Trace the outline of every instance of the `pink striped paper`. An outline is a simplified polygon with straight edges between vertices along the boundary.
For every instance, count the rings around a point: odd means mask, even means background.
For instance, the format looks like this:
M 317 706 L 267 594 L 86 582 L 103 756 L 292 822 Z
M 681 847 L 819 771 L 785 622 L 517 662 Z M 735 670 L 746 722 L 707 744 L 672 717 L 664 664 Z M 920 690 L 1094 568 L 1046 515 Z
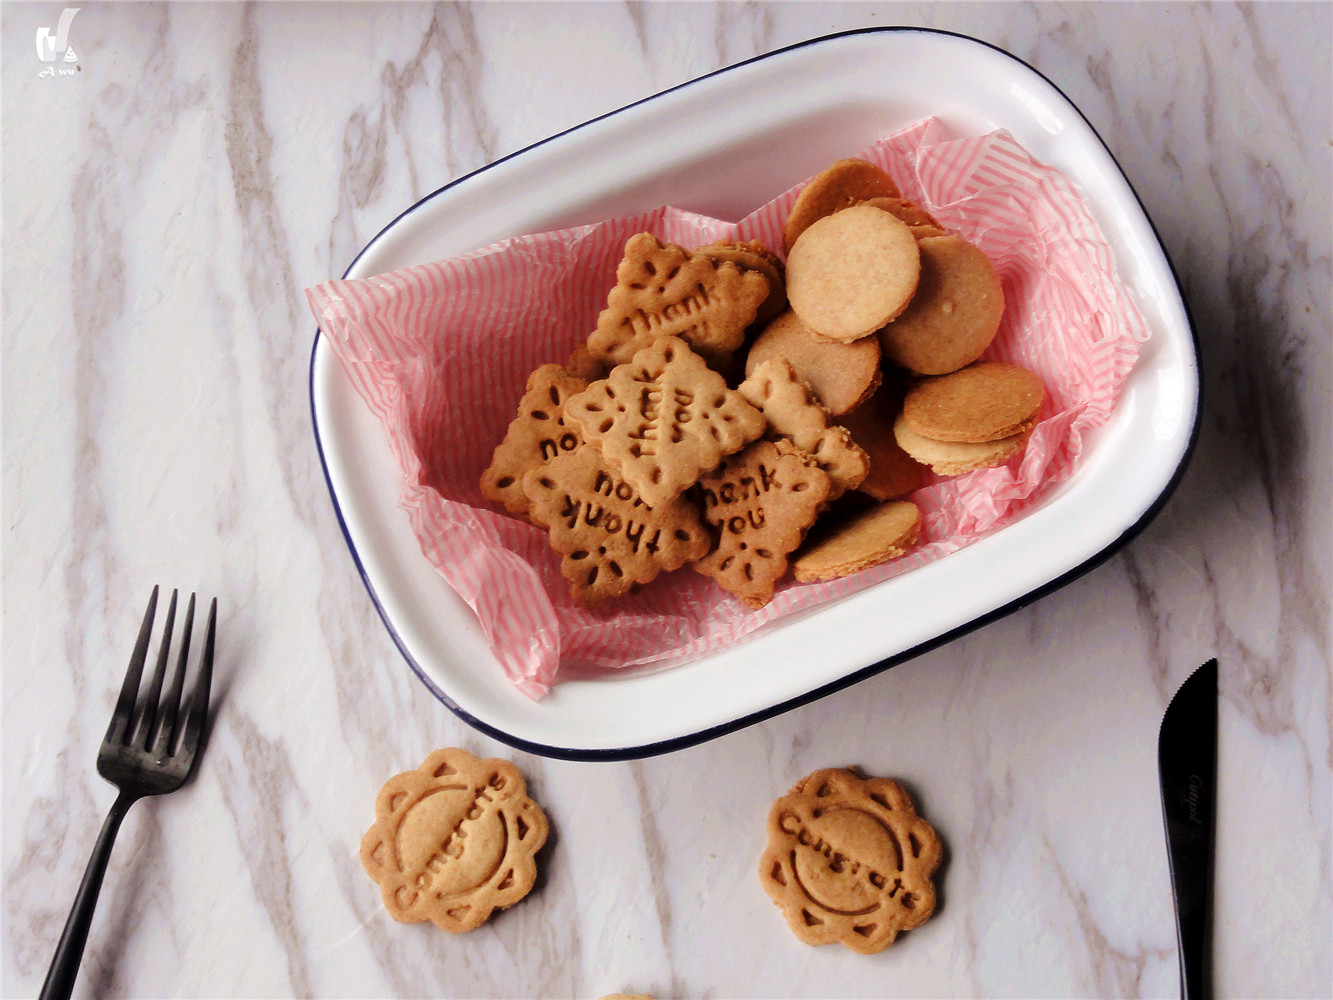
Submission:
M 507 515 L 480 495 L 478 481 L 513 414 L 529 373 L 540 364 L 563 360 L 593 330 L 627 238 L 646 229 L 668 241 L 690 247 L 720 239 L 758 239 L 780 249 L 782 225 L 800 184 L 735 224 L 668 208 L 573 229 L 518 237 L 468 254 L 365 279 L 329 281 L 306 290 L 310 307 L 353 386 L 383 424 L 403 477 L 400 501 L 426 557 L 475 612 L 509 680 L 535 699 L 562 679 L 677 664 L 738 642 L 765 623 L 922 566 L 1013 522 L 1077 468 L 1087 433 L 1105 422 L 1148 334 L 1145 322 L 1114 271 L 1110 250 L 1072 182 L 1035 160 L 1004 132 L 949 141 L 929 118 L 853 154 L 885 167 L 907 195 L 989 255 L 1005 284 L 1006 316 L 987 357 L 1018 363 L 1041 375 L 1050 393 L 1026 451 L 1005 466 L 932 482 L 913 495 L 924 513 L 924 541 L 903 558 L 836 582 L 804 585 L 788 582 L 765 609 L 751 612 L 690 568 L 660 577 L 640 592 L 593 612 L 574 605 L 543 532 Z

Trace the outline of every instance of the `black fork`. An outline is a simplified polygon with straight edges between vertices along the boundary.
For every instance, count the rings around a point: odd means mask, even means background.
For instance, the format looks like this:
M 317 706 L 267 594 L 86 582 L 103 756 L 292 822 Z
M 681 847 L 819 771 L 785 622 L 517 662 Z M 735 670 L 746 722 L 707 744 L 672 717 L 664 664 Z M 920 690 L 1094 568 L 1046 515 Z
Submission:
M 157 605 L 158 587 L 154 587 L 111 721 L 97 758 L 97 771 L 120 790 L 103 825 L 41 992 L 41 999 L 69 997 L 73 987 L 116 834 L 130 806 L 140 798 L 172 792 L 184 784 L 193 770 L 206 726 L 216 627 L 216 598 L 211 602 L 202 656 L 183 716 L 181 706 L 194 615 L 195 597 L 191 594 L 184 618 L 183 632 L 172 678 L 164 697 L 163 690 L 177 605 L 177 592 L 172 591 L 155 668 L 143 698 L 138 695 Z

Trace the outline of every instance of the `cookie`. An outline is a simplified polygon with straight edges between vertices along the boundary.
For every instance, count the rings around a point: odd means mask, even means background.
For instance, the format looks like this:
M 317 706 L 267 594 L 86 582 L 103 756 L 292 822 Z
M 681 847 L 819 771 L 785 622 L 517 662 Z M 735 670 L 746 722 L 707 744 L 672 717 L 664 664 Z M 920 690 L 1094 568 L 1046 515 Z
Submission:
M 917 287 L 920 268 L 919 244 L 908 227 L 888 212 L 864 205 L 857 205 L 813 222 L 797 240 L 787 260 L 787 290 L 790 306 L 812 332 L 835 341 L 851 341 L 871 335 L 898 316 L 908 306 Z
M 607 376 L 566 402 L 565 416 L 601 451 L 608 465 L 636 490 L 646 504 L 656 507 L 669 502 L 697 480 L 702 471 L 716 467 L 724 456 L 736 451 L 765 432 L 764 416 L 732 388 L 679 338 L 664 335 L 640 351 L 629 364 L 619 365 Z
M 879 167 L 867 161 L 858 159 L 843 159 L 836 162 L 812 178 L 800 191 L 790 210 L 784 229 L 784 251 L 789 255 L 799 236 L 815 222 L 834 213 L 870 199 L 882 197 L 897 198 L 901 194 L 892 177 Z
M 585 342 L 574 349 L 564 363 L 564 367 L 568 373 L 589 382 L 605 377 L 610 369 L 606 363 L 592 355 Z
M 795 579 L 804 582 L 825 581 L 844 577 L 903 555 L 920 535 L 921 515 L 915 504 L 904 500 L 891 500 L 852 512 L 838 519 L 825 519 L 810 536 L 792 564 Z
M 1012 436 L 1030 427 L 1039 410 L 1045 395 L 1043 383 L 1036 375 L 1018 366 L 1002 362 L 979 361 L 949 374 L 922 379 L 906 393 L 902 414 L 907 426 L 920 435 L 939 441 L 952 442 L 988 442 Z
M 762 328 L 772 321 L 786 309 L 785 266 L 779 257 L 770 250 L 759 240 L 743 241 L 721 241 L 699 247 L 694 253 L 719 261 L 728 261 L 745 270 L 758 271 L 768 280 L 769 295 L 759 304 L 751 328 Z
M 809 385 L 824 408 L 835 417 L 859 407 L 874 391 L 881 379 L 881 349 L 877 338 L 866 337 L 846 343 L 828 340 L 812 333 L 794 312 L 788 310 L 762 331 L 751 345 L 746 357 L 745 373 L 748 377 L 764 362 L 775 357 L 785 358 L 803 381 Z
M 530 518 L 547 528 L 551 545 L 561 556 L 561 570 L 577 603 L 586 608 L 629 592 L 659 575 L 702 557 L 711 546 L 710 534 L 700 521 L 695 507 L 684 499 L 674 499 L 658 506 L 649 506 L 632 487 L 606 465 L 597 449 L 586 443 L 577 450 L 560 455 L 524 476 L 523 487 L 530 501 Z
M 839 418 L 839 423 L 847 429 L 853 442 L 867 455 L 868 472 L 857 487 L 858 491 L 876 500 L 887 500 L 903 497 L 921 487 L 926 480 L 927 468 L 906 453 L 898 443 L 893 428 L 902 407 L 903 389 L 896 378 L 889 377 L 866 403 Z
M 529 470 L 560 453 L 574 450 L 582 440 L 576 427 L 566 424 L 563 415 L 564 405 L 568 398 L 586 389 L 588 383 L 557 364 L 547 364 L 538 368 L 529 376 L 524 395 L 501 443 L 494 451 L 491 463 L 481 476 L 480 487 L 484 497 L 501 504 L 512 513 L 525 515 L 529 505 L 522 488 L 522 477 Z
M 695 563 L 695 568 L 735 595 L 748 607 L 758 609 L 770 602 L 777 582 L 787 574 L 789 554 L 797 548 L 829 496 L 829 477 L 787 440 L 760 440 L 724 460 L 718 468 L 702 475 L 698 485 L 705 521 L 713 528 L 716 540 L 713 550 Z
M 994 339 L 1001 323 L 1005 300 L 1001 281 L 991 261 L 980 249 L 957 235 L 924 237 L 916 242 L 920 253 L 920 274 L 914 297 L 900 315 L 877 332 L 885 355 L 898 365 L 921 375 L 941 374 L 957 370 L 978 359 Z
M 869 471 L 869 460 L 865 452 L 853 442 L 850 432 L 844 427 L 830 423 L 830 416 L 814 397 L 812 392 L 785 358 L 775 357 L 763 363 L 738 387 L 738 391 L 763 413 L 768 424 L 769 436 L 777 435 L 788 439 L 828 475 L 830 482 L 829 501 L 847 491 L 858 487 Z
M 677 245 L 662 242 L 650 233 L 639 233 L 627 242 L 623 258 L 617 269 L 617 280 L 586 344 L 592 356 L 611 366 L 627 363 L 638 352 L 658 338 L 672 336 L 684 340 L 711 363 L 724 366 L 744 341 L 745 333 L 770 293 L 769 281 L 761 271 L 742 268 L 733 263 L 690 252 Z
M 767 821 L 768 842 L 759 866 L 760 881 L 799 939 L 813 945 L 837 943 L 862 954 L 875 954 L 892 944 L 900 933 L 921 926 L 934 912 L 936 894 L 932 878 L 942 858 L 942 844 L 934 828 L 917 814 L 909 795 L 898 782 L 883 778 L 864 778 L 847 768 L 815 771 L 774 803 Z
M 379 792 L 375 822 L 363 838 L 359 854 L 364 868 L 379 886 L 383 903 L 393 918 L 402 922 L 432 922 L 446 931 L 461 933 L 480 927 L 495 910 L 508 908 L 530 892 L 537 874 L 535 855 L 547 839 L 548 821 L 540 806 L 528 796 L 523 776 L 512 763 L 499 759 L 479 759 L 459 748 L 433 751 L 419 768 L 392 777 Z
M 901 415 L 894 425 L 895 439 L 908 455 L 943 476 L 956 476 L 969 472 L 1002 465 L 1025 448 L 1032 431 L 1032 425 L 1011 436 L 988 442 L 948 442 L 926 437 L 912 430 Z
M 908 199 L 900 197 L 879 197 L 866 200 L 860 203 L 889 212 L 906 224 L 919 237 L 922 231 L 928 230 L 944 234 L 943 227 L 930 213 Z

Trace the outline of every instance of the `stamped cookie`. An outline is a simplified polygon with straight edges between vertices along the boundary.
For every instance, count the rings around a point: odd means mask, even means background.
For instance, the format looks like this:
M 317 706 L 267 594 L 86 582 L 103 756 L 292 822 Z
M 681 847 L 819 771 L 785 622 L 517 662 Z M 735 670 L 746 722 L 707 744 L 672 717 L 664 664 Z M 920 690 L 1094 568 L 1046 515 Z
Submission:
M 654 579 L 661 572 L 673 570 L 704 555 L 712 545 L 709 533 L 700 521 L 695 507 L 684 499 L 672 499 L 659 506 L 648 506 L 631 486 L 609 468 L 596 448 L 586 444 L 572 452 L 564 453 L 525 476 L 523 486 L 531 504 L 530 517 L 547 528 L 552 547 L 562 556 L 561 570 L 576 601 L 584 608 L 626 593 Z
M 892 944 L 900 932 L 918 927 L 933 914 L 936 896 L 932 877 L 942 857 L 942 843 L 932 826 L 917 814 L 909 795 L 895 780 L 863 777 L 847 768 L 815 771 L 774 803 L 767 822 L 768 842 L 759 866 L 760 881 L 799 939 L 813 945 L 839 943 L 861 954 L 874 954 Z
M 757 609 L 769 604 L 778 581 L 787 574 L 789 554 L 796 549 L 829 496 L 829 477 L 788 441 L 760 440 L 724 460 L 718 468 L 702 475 L 698 487 L 703 499 L 703 516 L 718 537 L 713 550 L 695 563 L 695 568 L 713 579 L 749 607 Z
M 716 467 L 724 456 L 736 451 L 765 432 L 764 416 L 732 388 L 679 338 L 662 336 L 636 354 L 630 363 L 617 366 L 606 379 L 597 381 L 567 402 L 565 414 L 602 453 L 608 465 L 619 473 L 648 505 L 656 507 L 669 502 L 697 480 L 702 471 Z
M 769 281 L 761 271 L 742 268 L 731 262 L 693 253 L 677 245 L 662 242 L 650 233 L 639 233 L 627 242 L 623 258 L 617 269 L 617 281 L 586 345 L 592 356 L 612 366 L 628 362 L 638 352 L 660 337 L 680 337 L 713 365 L 725 365 L 744 341 L 745 333 L 770 293 Z
M 920 534 L 921 514 L 915 504 L 905 500 L 891 500 L 850 512 L 836 519 L 825 519 L 811 535 L 792 563 L 794 577 L 801 582 L 815 582 L 841 578 L 901 556 L 915 543 Z
M 815 222 L 836 212 L 868 200 L 881 197 L 897 198 L 901 194 L 893 178 L 876 165 L 861 159 L 843 159 L 834 163 L 811 179 L 800 191 L 790 211 L 784 230 L 784 251 L 789 254 L 799 236 Z
M 562 418 L 566 399 L 587 388 L 587 381 L 570 373 L 557 363 L 538 367 L 529 377 L 524 396 L 501 444 L 496 447 L 490 464 L 481 476 L 480 489 L 487 498 L 504 505 L 512 514 L 526 514 L 529 504 L 522 488 L 522 477 L 528 471 L 560 453 L 574 450 L 581 441 L 581 433 Z
M 785 266 L 781 260 L 759 240 L 743 241 L 721 241 L 699 247 L 694 253 L 720 261 L 729 261 L 742 269 L 756 271 L 764 275 L 769 284 L 769 294 L 761 303 L 751 324 L 751 328 L 761 328 L 771 322 L 786 309 Z
M 752 344 L 746 356 L 745 373 L 748 377 L 763 363 L 775 357 L 782 357 L 790 363 L 801 379 L 809 385 L 825 409 L 835 417 L 859 407 L 874 391 L 881 381 L 881 349 L 877 338 L 866 337 L 846 343 L 828 340 L 812 333 L 794 312 L 788 310 L 762 331 Z
M 920 269 L 918 242 L 908 227 L 890 213 L 865 205 L 855 205 L 812 223 L 794 244 L 787 261 L 787 293 L 792 308 L 810 331 L 835 341 L 851 341 L 871 335 L 904 311 L 916 291 Z
M 497 909 L 508 908 L 528 894 L 536 879 L 535 855 L 547 839 L 548 821 L 540 806 L 527 795 L 524 777 L 512 763 L 499 759 L 480 760 L 464 750 L 453 748 L 434 751 L 419 768 L 392 777 L 378 794 L 375 822 L 361 841 L 360 856 L 364 869 L 379 885 L 383 902 L 392 917 L 401 922 L 430 922 L 457 934 L 477 928 Z
M 952 372 L 978 359 L 994 339 L 1001 321 L 1005 303 L 1002 285 L 994 266 L 983 251 L 957 235 L 939 235 L 917 240 L 920 253 L 920 276 L 914 297 L 898 317 L 878 331 L 885 356 L 912 372 L 928 375 Z
M 869 460 L 865 452 L 853 442 L 850 432 L 844 427 L 830 423 L 830 416 L 814 397 L 810 388 L 799 377 L 787 359 L 776 357 L 762 363 L 737 389 L 763 413 L 768 423 L 770 434 L 787 438 L 827 474 L 830 481 L 829 501 L 858 486 L 869 472 Z

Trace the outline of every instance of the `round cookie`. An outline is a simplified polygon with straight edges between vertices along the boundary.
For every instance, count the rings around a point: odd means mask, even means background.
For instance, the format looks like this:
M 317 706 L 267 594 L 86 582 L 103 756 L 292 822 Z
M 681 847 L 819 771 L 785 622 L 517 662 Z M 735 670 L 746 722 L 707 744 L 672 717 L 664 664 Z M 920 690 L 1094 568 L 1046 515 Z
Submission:
M 901 409 L 902 389 L 887 379 L 870 399 L 856 409 L 840 418 L 839 422 L 849 431 L 852 441 L 866 453 L 870 469 L 857 487 L 858 491 L 876 500 L 888 500 L 902 497 L 923 486 L 927 468 L 906 453 L 896 440 L 893 427 Z
M 858 159 L 843 159 L 834 163 L 811 179 L 799 193 L 789 213 L 784 232 L 784 252 L 789 253 L 800 235 L 814 222 L 843 209 L 867 200 L 880 197 L 897 198 L 901 193 L 891 177 L 879 167 L 867 161 Z
M 877 338 L 869 337 L 846 343 L 832 341 L 815 336 L 792 311 L 788 310 L 766 327 L 750 347 L 745 364 L 745 373 L 748 378 L 763 363 L 777 357 L 785 358 L 803 381 L 808 384 L 826 410 L 835 417 L 858 407 L 873 393 L 881 378 L 880 364 L 881 350 Z
M 793 575 L 799 582 L 814 582 L 838 579 L 901 556 L 918 538 L 921 525 L 920 509 L 910 501 L 891 500 L 858 510 L 832 524 L 821 524 L 814 530 L 792 564 Z
M 1036 375 L 1018 366 L 1002 362 L 980 361 L 948 374 L 923 379 L 911 388 L 904 399 L 902 415 L 907 426 L 917 434 L 941 442 L 989 442 L 1010 437 L 1031 426 L 1045 396 L 1044 384 Z
M 920 237 L 920 230 L 927 230 L 940 233 L 944 232 L 943 228 L 933 216 L 914 202 L 901 197 L 879 197 L 866 200 L 860 203 L 888 211 L 907 225 Z
M 878 332 L 885 356 L 902 367 L 919 374 L 942 374 L 956 370 L 979 358 L 997 334 L 1004 307 L 1003 288 L 993 265 L 981 250 L 957 235 L 942 235 L 919 238 L 920 274 L 914 297 L 901 314 Z
M 1011 436 L 988 442 L 948 442 L 926 437 L 912 430 L 904 418 L 900 416 L 894 426 L 894 436 L 905 452 L 940 475 L 953 476 L 980 469 L 1001 465 L 1025 447 L 1035 422 Z
M 463 749 L 450 748 L 433 751 L 417 769 L 396 775 L 385 784 L 376 801 L 376 821 L 362 839 L 360 857 L 364 868 L 380 887 L 383 903 L 393 918 L 402 922 L 431 922 L 455 934 L 470 931 L 485 922 L 494 910 L 509 907 L 528 894 L 536 880 L 535 855 L 548 837 L 548 821 L 540 806 L 527 795 L 524 777 L 511 762 L 495 758 L 480 760 Z
M 919 244 L 906 224 L 886 211 L 858 204 L 816 221 L 797 240 L 787 261 L 787 294 L 791 307 L 811 331 L 828 339 L 847 342 L 871 335 L 906 309 L 917 287 L 920 270 Z
M 942 858 L 942 842 L 931 824 L 918 815 L 906 790 L 892 779 L 863 777 L 848 768 L 829 768 L 812 773 L 775 801 L 767 819 L 768 842 L 759 864 L 760 882 L 798 938 L 811 945 L 838 943 L 861 954 L 875 954 L 892 944 L 900 932 L 918 927 L 932 916 L 937 898 L 932 878 Z

